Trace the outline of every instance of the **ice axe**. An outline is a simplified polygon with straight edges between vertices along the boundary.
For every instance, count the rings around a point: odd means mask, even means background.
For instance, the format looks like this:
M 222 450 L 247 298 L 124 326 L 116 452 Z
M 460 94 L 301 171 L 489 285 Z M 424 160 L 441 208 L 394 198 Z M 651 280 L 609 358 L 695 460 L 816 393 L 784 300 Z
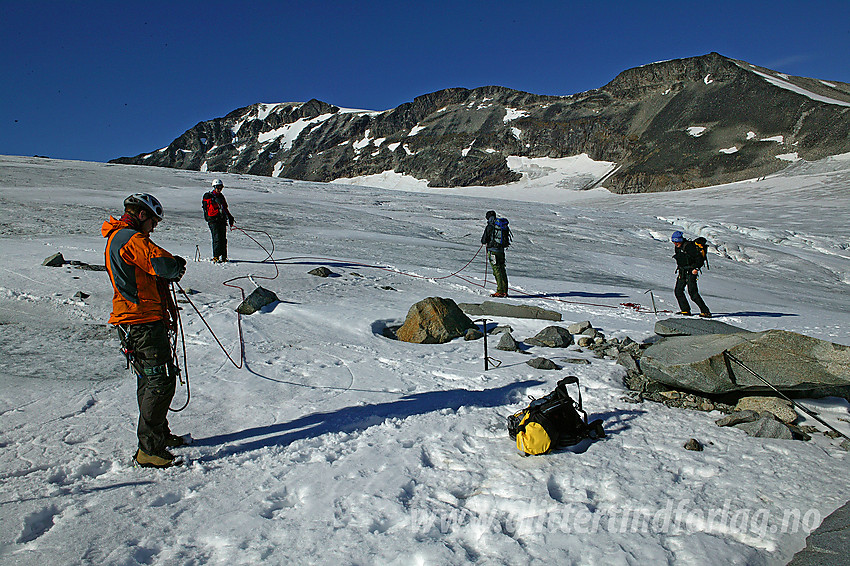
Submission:
M 484 340 L 484 369 L 485 371 L 489 370 L 489 362 L 493 361 L 494 367 L 498 367 L 501 365 L 501 361 L 493 358 L 490 358 L 488 354 L 488 343 L 487 336 L 488 338 L 487 325 L 487 318 L 483 319 L 479 319 L 474 321 L 476 323 L 482 323 L 483 328 Z

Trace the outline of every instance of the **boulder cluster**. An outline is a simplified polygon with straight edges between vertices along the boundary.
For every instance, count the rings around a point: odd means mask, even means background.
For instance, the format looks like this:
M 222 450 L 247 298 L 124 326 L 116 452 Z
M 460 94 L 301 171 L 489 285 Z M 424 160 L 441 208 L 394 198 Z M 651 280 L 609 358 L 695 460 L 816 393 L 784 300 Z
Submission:
M 625 385 L 633 392 L 627 399 L 637 402 L 648 400 L 662 403 L 668 406 L 706 411 L 719 410 L 727 415 L 715 422 L 720 426 L 733 426 L 747 432 L 749 436 L 807 440 L 819 430 L 815 427 L 795 425 L 798 415 L 787 395 L 819 396 L 830 395 L 850 397 L 850 379 L 846 370 L 850 361 L 850 348 L 781 330 L 754 333 L 719 322 L 687 319 L 669 319 L 656 323 L 656 333 L 661 338 L 653 344 L 641 344 L 637 350 L 621 353 L 616 360 L 626 368 Z M 845 440 L 842 446 L 850 449 L 850 441 Z M 835 438 L 837 434 L 828 431 L 826 435 Z M 738 361 L 738 356 L 746 358 L 746 363 Z
M 850 348 L 785 331 L 752 332 L 716 321 L 677 318 L 656 322 L 657 338 L 640 343 L 630 338 L 608 338 L 588 321 L 561 326 L 551 324 L 532 337 L 517 340 L 510 325 L 500 325 L 485 329 L 489 336 L 501 335 L 495 350 L 525 353 L 533 347 L 564 348 L 575 346 L 569 352 L 582 353 L 586 348 L 596 358 L 612 360 L 625 368 L 624 383 L 631 392 L 625 399 L 632 402 L 654 401 L 670 407 L 706 411 L 718 411 L 727 415 L 715 422 L 720 426 L 735 426 L 756 437 L 808 440 L 819 429 L 809 426 L 798 426 L 795 406 L 785 395 L 810 396 L 840 395 L 850 399 Z M 491 313 L 493 305 L 461 305 L 462 309 L 450 299 L 431 297 L 412 306 L 404 323 L 392 336 L 403 341 L 422 343 L 442 343 L 461 337 L 470 340 L 480 339 L 486 335 L 464 312 Z M 543 357 L 534 357 L 526 364 L 541 370 L 561 370 L 559 363 L 589 364 L 587 357 L 558 356 L 553 360 Z M 702 446 L 696 441 L 687 449 L 698 450 Z M 528 312 L 526 318 L 541 318 L 538 313 Z M 759 373 L 769 376 L 773 384 L 760 377 Z M 850 449 L 850 440 L 841 445 Z

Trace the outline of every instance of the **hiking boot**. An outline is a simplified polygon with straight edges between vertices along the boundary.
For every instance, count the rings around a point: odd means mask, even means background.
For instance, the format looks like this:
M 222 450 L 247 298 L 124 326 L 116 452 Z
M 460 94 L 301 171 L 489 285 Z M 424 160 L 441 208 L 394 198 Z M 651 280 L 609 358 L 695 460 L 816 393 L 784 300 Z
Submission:
M 703 312 L 699 314 L 699 317 L 704 318 L 712 318 L 712 314 L 708 312 Z
M 134 459 L 136 464 L 142 467 L 162 468 L 166 468 L 183 463 L 179 460 L 176 460 L 174 455 L 164 449 L 160 451 L 155 455 L 150 455 L 139 449 L 138 449 Z
M 217 256 L 215 256 L 211 259 L 212 263 L 218 263 L 220 262 L 220 258 Z
M 691 312 L 687 311 L 681 311 L 677 314 L 685 316 L 691 316 L 692 314 Z
M 491 297 L 506 297 L 508 296 L 507 293 L 501 292 L 497 292 L 492 294 L 491 293 Z
M 185 439 L 181 436 L 175 435 L 170 433 L 165 439 L 165 446 L 168 448 L 174 448 L 182 446 L 186 444 Z

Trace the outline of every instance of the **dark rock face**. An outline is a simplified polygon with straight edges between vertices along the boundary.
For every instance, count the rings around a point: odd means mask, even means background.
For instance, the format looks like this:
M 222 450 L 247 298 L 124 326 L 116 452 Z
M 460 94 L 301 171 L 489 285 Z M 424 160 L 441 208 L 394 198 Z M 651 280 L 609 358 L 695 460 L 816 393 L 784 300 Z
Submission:
M 160 151 L 112 160 L 119 163 L 262 175 L 325 182 L 336 179 L 394 171 L 427 180 L 432 187 L 493 186 L 520 180 L 521 175 L 508 167 L 507 156 L 561 158 L 585 153 L 593 159 L 615 162 L 619 168 L 604 183 L 613 192 L 626 193 L 676 190 L 736 181 L 776 172 L 789 164 L 775 156 L 794 153 L 808 161 L 850 151 L 850 85 L 789 76 L 713 53 L 704 56 L 655 63 L 625 71 L 601 88 L 565 97 L 537 95 L 495 86 L 472 89 L 452 88 L 420 96 L 394 109 L 381 112 L 347 111 L 315 99 L 305 103 L 257 104 L 230 112 L 226 117 L 199 123 Z M 789 84 L 813 94 L 809 96 L 786 88 Z M 600 180 L 588 179 L 584 189 Z

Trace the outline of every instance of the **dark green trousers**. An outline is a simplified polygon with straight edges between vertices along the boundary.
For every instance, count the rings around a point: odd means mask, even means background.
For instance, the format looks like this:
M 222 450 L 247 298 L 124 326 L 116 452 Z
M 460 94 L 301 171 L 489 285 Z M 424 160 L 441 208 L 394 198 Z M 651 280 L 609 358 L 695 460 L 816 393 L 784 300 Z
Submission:
M 134 369 L 137 375 L 137 398 L 139 410 L 139 419 L 137 432 L 139 448 L 149 455 L 155 455 L 165 449 L 165 442 L 170 433 L 167 417 L 169 407 L 175 393 L 177 372 L 172 360 L 167 330 L 163 321 L 128 325 L 120 325 L 118 330 L 123 346 L 132 352 Z
M 499 293 L 508 293 L 508 281 L 505 264 L 505 255 L 504 251 L 492 251 L 488 250 L 488 259 L 492 268 L 493 274 L 495 278 L 497 287 L 496 292 Z

